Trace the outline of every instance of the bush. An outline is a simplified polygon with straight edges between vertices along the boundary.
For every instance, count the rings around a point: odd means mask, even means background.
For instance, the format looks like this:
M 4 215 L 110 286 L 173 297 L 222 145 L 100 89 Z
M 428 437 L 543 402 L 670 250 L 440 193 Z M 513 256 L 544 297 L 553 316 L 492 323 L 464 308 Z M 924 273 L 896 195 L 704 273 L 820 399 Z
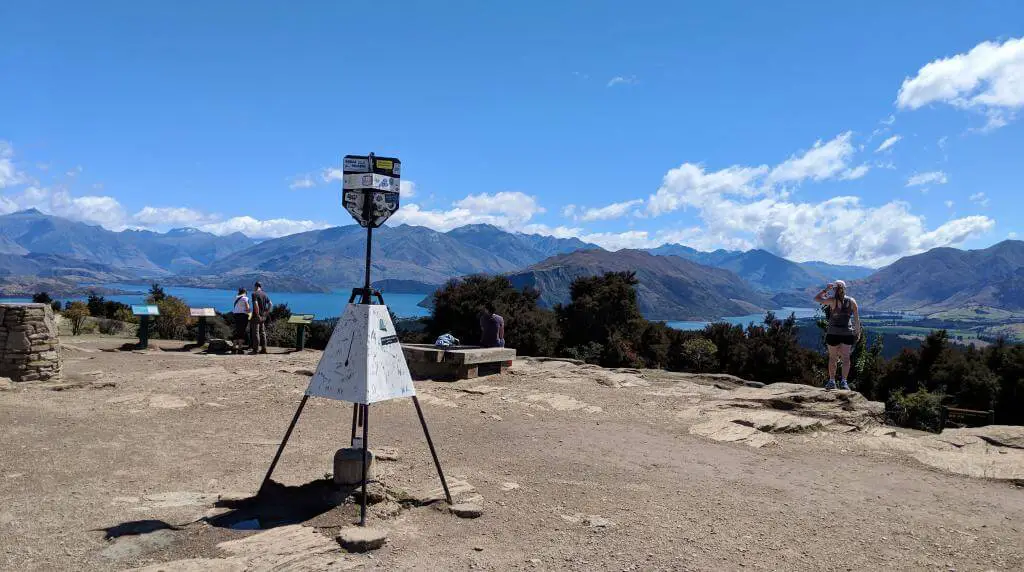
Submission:
M 172 296 L 165 296 L 159 300 L 150 299 L 150 303 L 156 303 L 159 309 L 160 315 L 152 318 L 153 330 L 160 339 L 175 340 L 185 340 L 188 334 L 189 328 L 193 320 L 190 316 L 189 307 L 179 298 Z
M 287 323 L 286 318 L 273 321 L 266 322 L 267 336 L 267 342 L 268 346 L 287 348 L 294 348 L 296 336 L 296 325 Z
M 901 392 L 895 394 L 890 401 L 891 407 L 890 417 L 897 425 L 935 432 L 941 432 L 943 400 L 946 396 L 941 393 L 931 393 L 922 388 L 906 396 Z
M 88 307 L 84 302 L 79 301 L 75 301 L 69 303 L 63 314 L 64 318 L 68 320 L 71 325 L 72 331 L 72 335 L 76 336 L 81 334 L 86 320 L 90 315 Z
M 56 300 L 54 300 L 50 303 L 53 313 L 57 313 L 61 311 L 61 305 L 60 301 Z
M 562 356 L 592 364 L 598 364 L 601 360 L 601 358 L 604 353 L 604 346 L 596 342 L 590 342 L 584 345 L 565 348 L 562 352 Z
M 99 333 L 105 335 L 118 335 L 124 332 L 125 328 L 125 323 L 120 321 L 106 318 L 95 318 Z
M 287 303 L 285 303 L 278 305 L 273 305 L 270 313 L 269 320 L 273 322 L 281 320 L 286 320 L 291 317 L 292 313 Z
M 717 348 L 714 343 L 707 339 L 702 337 L 698 337 L 687 340 L 681 344 L 679 360 L 685 371 L 691 371 L 701 373 L 715 370 L 718 364 L 717 359 Z
M 53 300 L 48 293 L 44 292 L 33 294 L 32 299 L 32 303 L 47 304 L 52 304 Z

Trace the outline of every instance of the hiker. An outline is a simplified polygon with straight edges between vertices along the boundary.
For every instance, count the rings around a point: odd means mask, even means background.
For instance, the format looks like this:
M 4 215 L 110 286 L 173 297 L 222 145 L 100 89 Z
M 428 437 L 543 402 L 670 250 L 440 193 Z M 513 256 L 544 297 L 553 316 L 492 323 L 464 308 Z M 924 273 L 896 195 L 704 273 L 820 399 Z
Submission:
M 825 386 L 826 390 L 836 389 L 836 377 L 837 361 L 842 358 L 842 375 L 839 381 L 839 389 L 849 390 L 848 379 L 851 368 L 851 355 L 852 347 L 862 335 L 862 329 L 858 306 L 855 300 L 846 294 L 846 282 L 837 279 L 834 283 L 830 283 L 814 297 L 814 301 L 829 308 L 828 321 L 825 340 L 828 348 L 829 359 L 828 368 L 829 378 Z M 826 296 L 832 290 L 832 297 Z
M 493 303 L 488 302 L 480 312 L 481 341 L 480 342 L 481 347 L 504 347 L 505 330 L 503 317 L 497 314 Z
M 245 288 L 239 288 L 237 296 L 234 300 L 232 312 L 233 322 L 234 353 L 242 353 L 243 343 L 249 338 L 247 333 L 249 317 L 251 310 L 250 302 Z
M 272 307 L 272 304 L 270 299 L 263 289 L 261 283 L 257 281 L 254 285 L 254 292 L 252 296 L 252 317 L 250 321 L 251 334 L 252 338 L 250 355 L 254 355 L 258 353 L 267 354 L 267 339 L 266 322 L 269 318 Z

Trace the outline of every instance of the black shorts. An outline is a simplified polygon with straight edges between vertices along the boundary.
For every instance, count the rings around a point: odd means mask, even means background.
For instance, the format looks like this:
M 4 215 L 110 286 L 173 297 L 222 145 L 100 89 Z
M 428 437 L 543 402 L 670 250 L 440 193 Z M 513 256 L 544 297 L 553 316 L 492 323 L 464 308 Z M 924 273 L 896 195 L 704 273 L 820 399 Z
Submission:
M 856 336 L 852 334 L 826 334 L 825 341 L 828 346 L 853 345 L 856 343 Z

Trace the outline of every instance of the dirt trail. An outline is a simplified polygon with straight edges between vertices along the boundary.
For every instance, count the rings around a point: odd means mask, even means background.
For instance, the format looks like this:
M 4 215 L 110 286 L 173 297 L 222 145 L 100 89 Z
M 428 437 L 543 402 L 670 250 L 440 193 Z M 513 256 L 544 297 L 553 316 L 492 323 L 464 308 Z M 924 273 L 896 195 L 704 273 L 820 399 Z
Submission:
M 509 374 L 453 384 L 416 382 L 447 475 L 465 481 L 485 510 L 483 517 L 465 521 L 430 505 L 376 503 L 370 522 L 388 531 L 389 544 L 372 554 L 346 554 L 328 537 L 356 516 L 350 503 L 268 531 L 237 530 L 200 520 L 224 513 L 217 500 L 243 498 L 255 492 L 307 382 L 319 352 L 255 356 L 207 356 L 175 351 L 105 352 L 119 342 L 83 336 L 65 348 L 66 388 L 60 391 L 22 384 L 0 394 L 0 570 L 126 569 L 164 563 L 152 570 L 264 569 L 272 565 L 298 570 L 360 568 L 438 570 L 478 569 L 677 570 L 735 569 L 808 570 L 894 569 L 1024 570 L 1024 489 L 1012 482 L 972 478 L 933 468 L 916 459 L 914 436 L 904 435 L 893 448 L 884 433 L 848 429 L 849 421 L 809 424 L 775 416 L 757 421 L 771 442 L 719 442 L 692 429 L 749 407 L 722 406 L 738 392 L 729 379 L 583 368 L 569 364 L 518 362 Z M 390 492 L 436 488 L 438 482 L 412 404 L 406 400 L 374 405 L 371 410 L 370 448 L 387 450 L 377 467 Z M 333 453 L 349 439 L 351 405 L 311 399 L 274 477 L 292 487 L 310 483 L 330 472 Z M 1014 451 L 985 450 L 986 457 L 1016 459 Z M 934 447 L 967 448 L 941 442 Z

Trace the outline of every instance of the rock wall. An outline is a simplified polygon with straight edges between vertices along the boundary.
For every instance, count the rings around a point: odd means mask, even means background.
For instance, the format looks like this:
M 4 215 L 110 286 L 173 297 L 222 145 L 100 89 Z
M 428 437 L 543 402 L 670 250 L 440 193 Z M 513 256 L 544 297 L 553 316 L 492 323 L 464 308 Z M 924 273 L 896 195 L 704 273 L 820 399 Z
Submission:
M 51 306 L 44 304 L 0 304 L 0 377 L 7 377 L 15 381 L 28 381 L 56 379 L 60 377 L 62 367 L 57 326 Z

